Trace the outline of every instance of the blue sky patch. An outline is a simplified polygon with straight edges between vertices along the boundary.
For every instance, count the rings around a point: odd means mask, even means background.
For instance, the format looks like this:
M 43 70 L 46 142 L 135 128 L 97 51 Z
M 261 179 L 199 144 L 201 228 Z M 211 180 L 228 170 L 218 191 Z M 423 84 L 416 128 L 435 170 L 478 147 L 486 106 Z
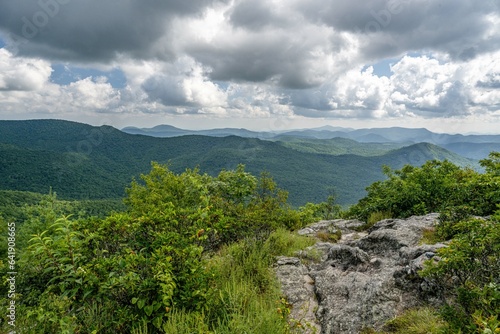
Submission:
M 387 58 L 389 59 L 384 59 L 376 63 L 372 64 L 365 65 L 361 71 L 365 71 L 369 66 L 373 66 L 373 73 L 379 77 L 385 76 L 389 78 L 393 75 L 390 69 L 390 66 L 395 64 L 401 59 L 399 58 Z
M 96 78 L 99 77 L 106 77 L 111 85 L 115 88 L 124 88 L 127 82 L 126 78 L 123 72 L 119 69 L 114 69 L 110 71 L 103 71 L 95 69 L 70 66 L 63 64 L 53 64 L 52 67 L 53 71 L 50 78 L 51 82 L 61 85 L 67 85 L 74 82 L 90 77 Z

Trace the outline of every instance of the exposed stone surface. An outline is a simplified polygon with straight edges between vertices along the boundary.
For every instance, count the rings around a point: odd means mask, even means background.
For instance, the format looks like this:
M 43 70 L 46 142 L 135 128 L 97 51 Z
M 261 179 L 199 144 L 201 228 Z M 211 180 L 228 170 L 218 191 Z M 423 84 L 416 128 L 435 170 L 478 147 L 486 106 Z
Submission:
M 438 215 L 430 214 L 425 216 L 413 217 L 406 219 L 388 219 L 379 222 L 369 229 L 368 234 L 359 233 L 351 230 L 363 224 L 358 221 L 340 220 L 322 221 L 302 230 L 300 234 L 313 236 L 319 231 L 334 231 L 339 228 L 343 234 L 352 236 L 341 239 L 338 244 L 319 243 L 299 253 L 297 258 L 279 258 L 276 271 L 285 295 L 293 306 L 292 317 L 313 324 L 317 333 L 359 333 L 364 326 L 378 328 L 405 309 L 418 305 L 424 301 L 438 303 L 440 299 L 433 295 L 433 285 L 417 276 L 417 272 L 421 270 L 424 262 L 435 257 L 436 250 L 446 245 L 419 245 L 423 231 L 435 225 Z M 312 327 L 305 333 L 313 333 Z
M 300 235 L 315 236 L 319 232 L 335 233 L 339 229 L 341 230 L 342 234 L 347 233 L 351 233 L 354 228 L 361 226 L 365 223 L 358 220 L 349 220 L 338 219 L 334 220 L 324 220 L 310 225 L 296 232 Z
M 314 280 L 309 276 L 307 267 L 301 263 L 299 258 L 279 257 L 277 263 L 278 267 L 277 274 L 288 302 L 294 305 L 289 316 L 294 321 L 299 322 L 304 329 L 304 333 L 320 333 L 321 328 L 315 315 L 318 305 L 314 289 Z

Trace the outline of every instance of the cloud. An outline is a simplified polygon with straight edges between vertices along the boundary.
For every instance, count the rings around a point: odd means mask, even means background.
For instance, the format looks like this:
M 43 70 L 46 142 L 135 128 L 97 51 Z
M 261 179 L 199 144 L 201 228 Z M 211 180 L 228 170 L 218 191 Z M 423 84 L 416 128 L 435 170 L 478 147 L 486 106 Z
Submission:
M 19 58 L 14 57 L 10 52 L 4 49 L 0 49 L 0 90 L 5 91 L 28 91 L 40 89 L 48 80 L 52 71 L 50 63 L 39 59 Z
M 477 1 L 471 0 L 449 0 L 437 1 L 415 0 L 377 0 L 371 1 L 355 0 L 347 2 L 339 0 L 332 1 L 312 0 L 307 3 L 300 1 L 295 2 L 298 9 L 302 11 L 310 21 L 314 22 L 318 20 L 337 30 L 349 32 L 360 38 L 362 46 L 360 50 L 365 59 L 369 59 L 398 56 L 410 50 L 428 49 L 447 53 L 454 58 L 465 60 L 473 58 L 479 54 L 494 50 L 499 42 L 498 31 L 499 27 L 499 5 L 493 1 L 483 1 L 479 6 Z
M 148 98 L 154 101 L 160 101 L 164 106 L 182 107 L 203 108 L 224 107 L 226 104 L 226 94 L 219 86 L 208 79 L 204 70 L 201 66 L 190 58 L 186 57 L 178 59 L 175 64 L 164 66 L 158 71 L 143 79 L 141 86 L 142 90 L 147 94 Z
M 473 114 L 484 113 L 484 108 L 500 110 L 500 86 L 497 81 L 500 76 L 500 52 L 480 56 L 466 63 L 456 62 L 446 57 L 438 59 L 425 56 L 415 57 L 406 56 L 402 58 L 391 67 L 392 74 L 390 78 L 375 75 L 372 68 L 351 70 L 316 89 L 290 92 L 290 101 L 298 114 L 310 117 L 330 117 L 337 118 L 354 117 L 360 119 L 409 116 L 413 117 L 436 118 L 461 117 Z
M 10 51 L 0 48 L 0 107 L 4 110 L 29 110 L 42 112 L 169 115 L 198 114 L 226 117 L 254 118 L 303 116 L 309 118 L 346 119 L 459 118 L 479 115 L 497 117 L 500 103 L 500 5 L 498 1 L 448 0 L 351 0 L 240 0 L 160 1 L 114 0 L 104 1 L 38 0 L 29 2 L 3 1 L 0 5 L 0 31 Z M 56 64 L 77 68 L 121 71 L 126 81 L 117 88 L 99 76 L 77 73 L 63 84 L 50 83 L 51 66 Z M 390 75 L 384 77 L 368 65 L 389 59 L 394 59 Z
M 229 110 L 234 116 L 255 117 L 260 117 L 265 118 L 273 116 L 286 117 L 293 116 L 294 112 L 291 105 L 289 103 L 289 99 L 287 95 L 274 89 L 273 88 L 255 84 L 232 84 L 228 89 L 228 96 Z
M 355 46 L 350 39 L 343 35 L 337 35 L 329 28 L 304 21 L 300 14 L 287 11 L 280 0 L 272 3 L 240 1 L 233 8 L 225 9 L 218 18 L 216 26 L 211 29 L 211 34 L 205 38 L 197 38 L 198 32 L 197 27 L 214 25 L 214 17 L 209 15 L 193 20 L 186 25 L 177 26 L 179 39 L 187 42 L 181 43 L 180 48 L 203 65 L 211 69 L 209 76 L 212 80 L 238 82 L 266 82 L 287 88 L 302 89 L 320 85 L 330 76 L 340 72 L 355 58 Z M 267 8 L 269 15 L 260 15 Z M 242 14 L 249 10 L 248 17 Z
M 37 55 L 52 59 L 86 62 L 108 62 L 115 59 L 117 55 L 124 54 L 137 58 L 146 58 L 157 57 L 172 58 L 175 50 L 156 43 L 169 34 L 170 23 L 176 18 L 199 15 L 207 7 L 219 0 L 177 1 L 171 0 L 167 1 L 153 0 L 146 1 L 126 0 L 89 0 L 84 2 L 68 0 L 39 0 L 26 2 L 1 1 L 0 6 L 0 27 L 8 37 L 16 36 L 26 42 L 16 45 L 22 55 Z
M 414 113 L 426 115 L 433 112 L 447 113 L 451 115 L 463 112 L 467 104 L 462 104 L 462 112 L 458 106 L 465 101 L 460 89 L 460 84 L 457 75 L 458 66 L 450 63 L 444 64 L 440 64 L 438 60 L 425 57 L 405 57 L 390 69 L 395 73 L 391 77 L 391 81 L 394 87 L 391 98 L 395 103 L 404 105 L 406 109 L 413 111 Z M 451 98 L 458 98 L 454 108 L 449 108 L 452 104 Z
M 66 86 L 57 85 L 47 82 L 43 87 L 36 90 L 16 92 L 15 94 L 0 91 L 0 100 L 2 100 L 2 106 L 7 106 L 12 113 L 40 114 L 51 115 L 56 114 L 69 116 L 73 114 L 77 114 L 95 115 L 101 113 L 110 113 L 110 114 L 123 112 L 122 105 L 122 100 L 120 91 L 116 90 L 102 78 L 96 78 L 94 79 L 89 77 L 70 84 Z
M 243 1 L 236 1 L 234 6 L 231 7 L 227 13 L 231 25 L 236 28 L 240 28 L 257 31 L 261 31 L 270 27 L 281 27 L 285 28 L 290 26 L 292 24 L 289 19 L 277 6 L 278 2 L 255 0 L 252 1 L 247 0 Z
M 106 78 L 102 77 L 94 78 L 89 77 L 70 84 L 67 86 L 61 87 L 60 92 L 61 94 L 67 101 L 72 108 L 82 108 L 99 111 L 111 111 L 120 104 L 121 97 L 120 96 L 120 92 L 116 90 L 108 83 Z
M 500 102 L 500 87 L 489 86 L 485 87 L 477 83 L 484 82 L 491 82 L 492 75 L 499 72 L 499 60 L 500 52 L 480 56 L 466 63 L 448 61 L 441 63 L 436 59 L 430 59 L 426 57 L 405 57 L 398 63 L 392 67 L 394 74 L 391 78 L 394 87 L 394 91 L 391 97 L 395 103 L 402 104 L 409 110 L 423 116 L 432 116 L 447 117 L 458 116 L 481 112 L 477 107 L 482 104 L 497 110 Z

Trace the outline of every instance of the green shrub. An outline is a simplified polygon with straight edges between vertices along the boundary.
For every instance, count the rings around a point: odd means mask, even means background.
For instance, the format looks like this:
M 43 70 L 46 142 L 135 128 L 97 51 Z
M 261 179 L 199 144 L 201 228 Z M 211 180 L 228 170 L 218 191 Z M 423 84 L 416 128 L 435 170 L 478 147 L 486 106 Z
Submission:
M 429 261 L 421 275 L 435 281 L 443 290 L 450 301 L 443 310 L 443 316 L 449 323 L 452 329 L 466 333 L 473 333 L 486 324 L 494 324 L 500 311 L 500 212 L 497 212 L 490 220 L 476 219 L 470 219 L 457 223 L 454 227 L 455 234 L 448 246 L 438 250 L 441 261 L 437 262 Z
M 437 243 L 441 241 L 443 239 L 438 235 L 437 230 L 435 227 L 430 227 L 428 228 L 424 228 L 422 231 L 422 238 L 420 241 L 421 244 L 425 244 L 432 245 Z
M 393 218 L 393 216 L 392 212 L 388 211 L 378 211 L 376 212 L 372 212 L 368 218 L 367 223 L 368 224 L 372 226 L 376 223 L 382 220 L 387 219 Z
M 247 239 L 223 248 L 218 255 L 211 258 L 207 263 L 207 269 L 211 274 L 211 295 L 207 302 L 206 310 L 204 315 L 206 323 L 210 324 L 210 329 L 217 333 L 287 333 L 288 324 L 286 316 L 288 312 L 287 305 L 282 299 L 277 279 L 269 265 L 275 260 L 272 252 L 282 250 L 292 251 L 296 242 L 282 242 L 287 239 L 285 231 L 271 234 L 270 240 L 264 242 L 253 239 Z
M 304 217 L 287 204 L 287 193 L 277 188 L 271 177 L 264 173 L 258 179 L 245 171 L 243 165 L 232 171 L 222 171 L 216 178 L 192 169 L 180 174 L 173 173 L 165 166 L 153 164 L 151 172 L 132 184 L 127 191 L 127 210 L 104 218 L 80 219 L 61 215 L 65 212 L 54 196 L 43 197 L 41 206 L 26 208 L 28 220 L 19 228 L 18 291 L 22 297 L 19 306 L 20 329 L 35 328 L 37 333 L 51 333 L 96 331 L 102 333 L 154 333 L 179 327 L 174 332 L 190 331 L 249 332 L 254 324 L 264 333 L 264 328 L 280 328 L 275 333 L 284 332 L 287 326 L 286 319 L 277 312 L 276 301 L 281 299 L 276 280 L 270 266 L 278 253 L 289 253 L 311 241 L 291 234 L 284 229 L 302 226 Z M 214 266 L 210 257 L 221 259 L 222 266 Z M 1 276 L 5 275 L 6 267 L 4 262 L 0 262 Z M 6 284 L 0 287 L 2 294 L 6 294 Z M 222 257 L 213 254 L 220 250 Z M 5 306 L 6 301 L 2 300 L 0 306 Z
M 421 215 L 433 212 L 440 212 L 447 210 L 451 212 L 451 216 L 464 214 L 489 215 L 496 211 L 496 206 L 500 201 L 500 173 L 498 169 L 500 153 L 492 152 L 488 159 L 481 160 L 481 164 L 487 172 L 482 174 L 469 168 L 461 168 L 447 161 L 429 161 L 420 167 L 408 165 L 399 170 L 394 171 L 385 165 L 384 172 L 388 179 L 382 181 L 378 181 L 367 187 L 368 194 L 349 210 L 349 215 L 367 221 L 371 214 L 378 212 L 391 212 L 394 218 L 404 218 L 414 215 Z
M 359 232 L 364 231 L 365 231 L 369 229 L 375 225 L 378 222 L 385 219 L 390 219 L 394 215 L 390 212 L 384 212 L 379 211 L 375 212 L 371 212 L 366 222 L 362 225 L 358 227 L 356 227 L 353 229 Z
M 208 322 L 206 317 L 203 312 L 191 312 L 180 309 L 180 310 L 175 309 L 170 311 L 167 319 L 162 326 L 163 333 L 190 334 L 208 334 L 213 332 L 209 330 Z M 144 333 L 148 333 L 146 330 Z

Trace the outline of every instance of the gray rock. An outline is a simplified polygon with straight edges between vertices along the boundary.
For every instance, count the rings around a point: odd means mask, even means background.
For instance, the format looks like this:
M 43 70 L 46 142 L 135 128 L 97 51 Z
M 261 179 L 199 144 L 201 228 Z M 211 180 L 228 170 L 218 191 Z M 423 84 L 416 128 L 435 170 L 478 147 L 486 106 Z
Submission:
M 336 226 L 336 220 L 325 220 L 309 225 L 309 226 L 298 231 L 296 232 L 300 235 L 314 236 L 315 235 L 319 232 L 335 233 L 338 229 Z
M 289 316 L 291 322 L 296 324 L 300 323 L 304 333 L 308 334 L 321 333 L 321 327 L 315 315 L 318 305 L 314 289 L 314 280 L 309 276 L 307 267 L 301 263 L 300 259 L 296 258 L 279 257 L 277 263 L 276 274 L 281 284 L 281 287 L 288 302 L 292 304 L 291 312 Z
M 328 256 L 329 264 L 332 266 L 338 267 L 342 270 L 352 269 L 361 270 L 360 265 L 364 267 L 369 263 L 370 259 L 367 253 L 360 249 L 356 247 L 352 247 L 347 245 L 341 245 L 337 244 L 332 246 L 329 251 Z
M 313 323 L 317 323 L 321 333 L 359 333 L 363 327 L 372 327 L 378 329 L 387 321 L 406 309 L 418 305 L 423 301 L 439 302 L 439 298 L 432 283 L 421 278 L 417 274 L 422 268 L 425 261 L 429 259 L 436 259 L 436 250 L 447 245 L 419 245 L 424 229 L 435 226 L 438 214 L 425 215 L 406 219 L 388 219 L 378 222 L 369 230 L 367 235 L 358 234 L 356 238 L 344 238 L 337 244 L 319 243 L 300 254 L 320 253 L 319 261 L 300 264 L 296 260 L 281 260 L 277 271 L 284 293 L 296 309 L 307 309 L 308 319 L 311 313 L 312 300 L 317 300 L 316 320 L 307 320 Z M 320 222 L 312 226 L 310 231 L 316 231 L 333 226 L 341 230 L 345 235 L 357 233 L 351 229 L 360 226 L 362 222 L 342 220 Z M 313 283 L 306 283 L 309 278 Z
M 300 259 L 299 259 L 295 257 L 291 257 L 279 256 L 281 257 L 277 257 L 276 261 L 278 266 L 283 266 L 288 265 L 295 266 L 299 266 L 301 263 Z
M 437 213 L 424 216 L 416 216 L 405 219 L 389 219 L 383 220 L 375 224 L 369 231 L 369 235 L 352 244 L 368 252 L 376 254 L 384 254 L 398 252 L 403 247 L 416 246 L 422 237 L 423 230 L 434 226 L 438 217 Z

